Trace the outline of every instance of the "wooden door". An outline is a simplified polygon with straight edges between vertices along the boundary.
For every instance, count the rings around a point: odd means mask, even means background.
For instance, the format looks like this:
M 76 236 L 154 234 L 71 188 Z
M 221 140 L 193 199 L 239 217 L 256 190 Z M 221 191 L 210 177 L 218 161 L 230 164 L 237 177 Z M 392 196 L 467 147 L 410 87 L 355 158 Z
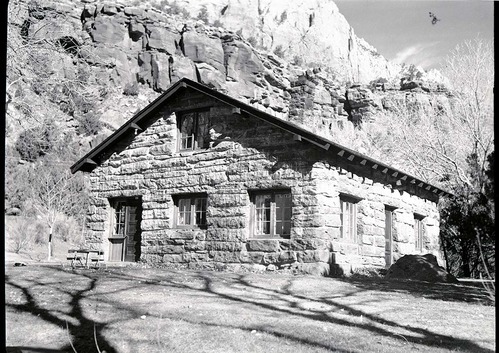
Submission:
M 392 265 L 393 253 L 393 237 L 392 232 L 393 210 L 389 208 L 385 208 L 385 265 L 387 268 Z
M 139 226 L 140 218 L 139 207 L 136 205 L 130 205 L 126 207 L 126 225 L 125 229 L 126 233 L 125 242 L 125 249 L 124 260 L 133 262 L 138 260 L 140 257 L 140 237 Z
M 110 243 L 110 248 L 109 261 L 129 261 L 133 262 L 139 260 L 140 256 L 140 239 L 141 241 L 140 227 L 141 213 L 140 200 L 135 199 L 121 199 L 114 202 L 114 209 L 115 213 L 113 229 L 113 233 L 109 239 Z

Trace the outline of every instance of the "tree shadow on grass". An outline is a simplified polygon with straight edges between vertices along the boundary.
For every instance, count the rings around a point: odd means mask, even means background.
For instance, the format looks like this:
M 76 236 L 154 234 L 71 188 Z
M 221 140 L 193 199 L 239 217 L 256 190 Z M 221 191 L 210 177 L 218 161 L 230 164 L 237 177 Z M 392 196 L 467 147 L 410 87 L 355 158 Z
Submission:
M 52 283 L 46 283 L 42 279 L 34 278 L 32 279 L 22 278 L 23 284 L 16 283 L 16 279 L 11 277 L 9 274 L 5 274 L 5 284 L 19 290 L 24 298 L 23 303 L 17 304 L 6 302 L 6 308 L 16 312 L 27 313 L 38 317 L 46 322 L 66 329 L 70 337 L 67 344 L 58 350 L 62 352 L 74 352 L 71 342 L 78 353 L 92 352 L 98 352 L 115 353 L 119 352 L 103 337 L 102 331 L 112 322 L 100 323 L 95 320 L 90 319 L 84 312 L 84 305 L 82 300 L 88 297 L 97 287 L 99 276 L 92 272 L 72 271 L 66 271 L 54 266 L 39 266 L 54 271 L 61 271 L 75 275 L 85 282 L 81 288 L 69 288 L 65 289 L 57 286 L 58 282 Z M 55 309 L 60 307 L 60 303 L 55 304 L 53 308 L 44 308 L 41 304 L 42 300 L 39 297 L 41 293 L 36 292 L 37 289 L 41 291 L 41 289 L 55 291 L 59 295 L 65 296 L 69 298 L 67 304 L 68 310 Z M 36 348 L 30 347 L 31 351 L 35 349 L 42 351 L 41 348 Z M 12 347 L 6 347 L 12 350 L 20 348 Z M 29 349 L 25 347 L 22 349 Z
M 213 281 L 211 277 L 203 276 L 205 283 L 205 291 L 216 294 L 223 298 L 239 302 L 248 303 L 270 310 L 297 316 L 312 320 L 343 325 L 348 327 L 354 325 L 357 329 L 361 329 L 378 335 L 403 340 L 409 343 L 423 345 L 429 348 L 446 348 L 452 350 L 466 350 L 470 352 L 483 353 L 488 353 L 493 351 L 479 346 L 475 343 L 471 341 L 433 332 L 427 329 L 405 325 L 370 314 L 362 310 L 356 309 L 348 305 L 342 304 L 336 299 L 332 299 L 329 297 L 320 297 L 316 298 L 295 293 L 291 289 L 292 283 L 288 284 L 284 290 L 275 290 L 255 285 L 245 280 L 244 276 L 240 276 L 237 283 L 244 286 L 277 295 L 281 301 L 284 300 L 288 302 L 288 307 L 284 308 L 243 297 L 225 294 L 214 289 Z M 363 322 L 354 322 L 348 318 L 343 319 L 329 314 L 327 311 L 320 311 L 312 312 L 308 310 L 304 310 L 297 312 L 290 308 L 296 308 L 297 299 L 322 304 L 330 307 L 331 311 L 340 310 L 347 314 L 352 318 L 363 317 Z M 404 331 L 404 335 L 398 334 L 397 331 Z M 359 287 L 359 292 L 365 290 Z
M 362 279 L 358 279 L 341 279 L 344 281 L 364 290 L 404 293 L 418 297 L 422 297 L 426 299 L 430 299 L 457 302 L 461 302 L 474 303 L 488 305 L 496 304 L 491 300 L 486 291 L 483 287 L 458 284 L 434 283 L 411 280 L 389 280 L 381 278 L 368 278 Z
M 292 289 L 294 280 L 288 281 L 287 285 L 280 289 L 270 289 L 247 280 L 245 275 L 226 274 L 227 276 L 206 272 L 189 272 L 201 281 L 202 287 L 192 281 L 176 281 L 174 277 L 170 278 L 157 278 L 149 283 L 162 286 L 170 286 L 209 293 L 227 301 L 253 305 L 264 310 L 319 322 L 331 323 L 347 327 L 355 326 L 356 329 L 364 330 L 376 336 L 382 336 L 414 345 L 425 346 L 429 349 L 438 348 L 483 353 L 488 353 L 494 351 L 479 346 L 475 342 L 437 333 L 425 328 L 411 326 L 389 320 L 339 302 L 346 297 L 373 290 L 372 286 L 355 283 L 356 289 L 336 296 L 324 296 L 320 297 L 300 294 Z M 314 341 L 307 338 L 295 336 L 264 326 L 250 328 L 258 329 L 269 334 L 312 346 L 341 351 L 340 347 L 333 347 L 318 341 Z M 396 286 L 392 283 L 384 286 L 375 286 L 375 289 L 382 291 L 404 291 L 409 292 L 410 284 Z M 314 303 L 329 309 L 315 311 L 300 307 L 303 302 Z M 440 296 L 445 297 L 441 287 L 448 288 L 444 286 L 436 286 L 433 290 L 435 297 Z M 420 293 L 426 293 L 431 284 L 419 286 Z M 354 303 L 358 305 L 379 301 L 374 299 Z M 462 289 L 456 288 L 450 288 L 457 297 Z M 198 319 L 189 321 L 188 317 L 181 320 L 193 323 L 202 323 Z M 225 326 L 204 321 L 203 324 L 221 327 Z M 134 279 L 147 281 L 147 277 L 138 276 Z M 225 325 L 229 328 L 248 329 L 244 327 Z M 236 287 L 240 289 L 235 295 L 230 293 Z M 342 312 L 343 316 L 339 317 L 334 312 Z M 362 318 L 362 323 L 355 319 Z M 266 299 L 262 300 L 262 294 Z
M 295 288 L 298 278 L 291 277 L 281 288 L 271 288 L 247 275 L 215 272 L 153 270 L 144 272 L 140 269 L 110 270 L 98 272 L 69 272 L 52 266 L 42 275 L 54 278 L 54 283 L 47 283 L 37 278 L 19 280 L 6 274 L 6 284 L 22 292 L 25 301 L 21 304 L 6 302 L 7 308 L 37 316 L 49 323 L 64 327 L 66 323 L 65 316 L 74 319 L 68 322 L 68 330 L 76 349 L 80 353 L 97 351 L 93 337 L 94 324 L 98 346 L 108 353 L 119 351 L 104 337 L 103 331 L 115 323 L 123 323 L 127 320 L 139 317 L 143 312 L 133 309 L 133 290 L 138 289 L 159 295 L 161 289 L 187 291 L 206 298 L 206 293 L 218 303 L 241 304 L 255 308 L 255 315 L 263 311 L 266 315 L 252 323 L 240 321 L 221 323 L 207 317 L 195 317 L 190 310 L 183 310 L 181 304 L 171 312 L 151 302 L 152 313 L 147 315 L 157 319 L 167 319 L 186 322 L 190 324 L 241 330 L 245 332 L 256 330 L 301 345 L 340 352 L 354 352 L 351 347 L 347 349 L 331 340 L 325 341 L 321 335 L 310 335 L 300 330 L 286 331 L 286 326 L 276 325 L 272 319 L 281 315 L 284 319 L 309 320 L 310 327 L 315 327 L 314 323 L 334 324 L 347 329 L 360 330 L 373 337 L 384 337 L 402 345 L 409 344 L 419 349 L 445 348 L 451 350 L 488 353 L 493 351 L 482 347 L 471 341 L 433 332 L 429 329 L 406 325 L 358 309 L 359 305 L 379 301 L 377 297 L 360 296 L 354 304 L 345 304 L 345 299 L 359 295 L 366 291 L 379 290 L 394 291 L 407 291 L 407 287 L 391 287 L 387 284 L 354 283 L 331 295 L 318 295 L 311 291 L 303 292 Z M 40 286 L 57 290 L 66 297 L 67 309 L 46 309 L 39 303 L 40 299 L 36 291 Z M 110 305 L 106 310 L 121 313 L 118 318 L 106 317 L 98 321 L 84 308 L 88 299 Z M 69 274 L 78 282 L 76 286 L 58 285 L 64 276 L 58 277 L 58 272 Z M 120 299 L 106 299 L 108 294 L 118 295 Z M 62 350 L 72 352 L 69 343 Z M 363 297 L 369 298 L 360 302 Z

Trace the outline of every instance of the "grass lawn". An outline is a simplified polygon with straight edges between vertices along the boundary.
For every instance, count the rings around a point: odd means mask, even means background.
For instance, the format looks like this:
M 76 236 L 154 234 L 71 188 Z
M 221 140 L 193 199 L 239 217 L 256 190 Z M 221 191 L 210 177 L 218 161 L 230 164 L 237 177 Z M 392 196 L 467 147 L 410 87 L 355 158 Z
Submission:
M 7 264 L 5 293 L 6 305 L 6 342 L 8 347 L 29 347 L 48 348 L 71 352 L 70 339 L 79 353 L 97 352 L 93 333 L 102 352 L 197 352 L 301 352 L 495 352 L 495 306 L 488 303 L 481 288 L 455 285 L 434 285 L 411 282 L 389 282 L 382 280 L 350 280 L 281 274 L 238 273 L 122 267 L 93 270 L 69 270 L 55 265 L 29 264 L 25 267 L 17 267 Z

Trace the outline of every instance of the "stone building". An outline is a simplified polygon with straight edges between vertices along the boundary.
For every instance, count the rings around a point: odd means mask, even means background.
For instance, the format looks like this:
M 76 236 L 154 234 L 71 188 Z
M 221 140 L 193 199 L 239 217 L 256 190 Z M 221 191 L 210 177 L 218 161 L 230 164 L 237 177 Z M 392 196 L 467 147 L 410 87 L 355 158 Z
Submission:
M 72 172 L 87 172 L 90 180 L 90 205 L 88 210 L 86 243 L 90 246 L 104 250 L 107 261 L 141 261 L 149 263 L 181 263 L 193 267 L 218 267 L 289 268 L 308 273 L 322 274 L 349 273 L 358 267 L 387 267 L 404 254 L 433 253 L 440 261 L 438 201 L 446 192 L 394 168 L 314 134 L 293 123 L 285 121 L 189 79 L 182 79 L 171 86 L 167 91 L 128 121 L 110 136 L 71 167 Z

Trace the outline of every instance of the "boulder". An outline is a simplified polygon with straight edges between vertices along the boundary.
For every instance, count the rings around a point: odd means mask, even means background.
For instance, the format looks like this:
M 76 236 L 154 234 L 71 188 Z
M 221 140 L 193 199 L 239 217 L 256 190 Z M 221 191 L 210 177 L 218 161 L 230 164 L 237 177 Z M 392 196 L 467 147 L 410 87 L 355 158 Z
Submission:
M 170 74 L 172 83 L 178 82 L 181 78 L 186 77 L 192 80 L 197 81 L 196 68 L 194 64 L 190 59 L 177 55 L 172 55 L 170 58 Z
M 261 61 L 252 49 L 252 48 L 240 41 L 232 41 L 225 44 L 223 48 L 224 48 L 225 59 L 227 67 L 227 77 L 235 81 L 247 81 L 256 83 L 257 79 L 256 75 L 264 71 L 264 67 Z
M 125 42 L 128 37 L 128 29 L 126 23 L 119 18 L 119 16 L 109 16 L 101 15 L 96 17 L 92 25 L 89 29 L 92 40 L 97 43 L 119 45 Z
M 216 89 L 219 90 L 223 88 L 225 83 L 225 75 L 211 65 L 204 63 L 197 63 L 195 64 L 200 80 L 200 82 Z
M 138 55 L 138 59 L 139 71 L 137 77 L 137 78 L 140 83 L 143 83 L 148 84 L 151 88 L 153 84 L 152 73 L 152 66 L 151 62 L 152 60 L 152 56 L 151 52 L 145 51 L 147 52 L 140 52 Z
M 416 280 L 437 283 L 458 283 L 458 280 L 452 275 L 447 272 L 443 267 L 439 266 L 436 257 L 430 253 L 425 255 L 406 255 L 402 257 L 389 268 L 385 277 L 387 279 L 401 279 Z
M 220 39 L 216 38 L 211 38 L 193 31 L 183 33 L 182 39 L 184 55 L 196 63 L 200 63 L 202 62 L 212 66 L 225 75 L 224 58 L 224 51 Z
M 170 86 L 169 63 L 169 55 L 162 53 L 156 53 L 151 56 L 152 75 L 153 83 L 153 89 L 157 91 L 165 91 Z
M 139 22 L 135 21 L 131 21 L 128 28 L 130 37 L 133 41 L 137 41 L 142 38 L 145 34 L 146 30 L 143 24 Z
M 179 34 L 165 27 L 161 27 L 156 25 L 147 25 L 147 30 L 149 31 L 148 46 L 150 49 L 154 49 L 165 52 L 169 54 L 175 54 L 177 49 L 177 44 L 181 38 Z

